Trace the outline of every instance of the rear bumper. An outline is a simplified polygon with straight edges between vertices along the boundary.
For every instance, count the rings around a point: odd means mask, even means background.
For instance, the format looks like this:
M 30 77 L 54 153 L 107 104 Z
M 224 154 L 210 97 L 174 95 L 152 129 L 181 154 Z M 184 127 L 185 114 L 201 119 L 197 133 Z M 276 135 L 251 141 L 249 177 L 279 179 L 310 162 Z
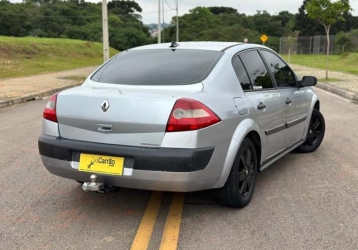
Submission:
M 125 166 L 137 170 L 139 170 L 173 172 L 192 172 L 205 169 L 206 168 L 212 156 L 215 147 L 195 149 L 154 148 L 134 147 L 115 145 L 87 142 L 71 140 L 42 135 L 38 140 L 39 153 L 43 156 L 60 160 L 78 162 L 80 157 L 80 153 L 85 153 L 103 155 L 125 157 Z
M 113 186 L 152 190 L 171 191 L 185 192 L 209 189 L 214 187 L 221 175 L 222 167 L 218 166 L 218 154 L 224 149 L 223 146 L 219 146 L 219 150 L 214 150 L 214 147 L 194 149 L 150 148 L 121 146 L 68 140 L 49 136 L 42 135 L 39 139 L 39 151 L 44 165 L 50 173 L 66 178 L 81 181 L 88 181 L 91 173 L 81 172 L 78 169 L 80 153 L 86 153 L 124 157 L 125 159 L 123 176 L 115 176 L 98 174 L 97 181 L 98 182 Z

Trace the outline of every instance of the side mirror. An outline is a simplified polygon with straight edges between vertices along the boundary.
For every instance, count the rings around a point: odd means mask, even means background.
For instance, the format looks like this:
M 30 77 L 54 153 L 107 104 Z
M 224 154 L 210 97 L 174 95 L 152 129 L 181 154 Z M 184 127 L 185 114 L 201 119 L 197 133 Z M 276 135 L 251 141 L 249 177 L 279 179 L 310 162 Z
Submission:
M 318 80 L 317 79 L 316 77 L 312 76 L 305 76 L 298 82 L 299 86 L 299 87 L 303 87 L 314 86 L 316 85 Z

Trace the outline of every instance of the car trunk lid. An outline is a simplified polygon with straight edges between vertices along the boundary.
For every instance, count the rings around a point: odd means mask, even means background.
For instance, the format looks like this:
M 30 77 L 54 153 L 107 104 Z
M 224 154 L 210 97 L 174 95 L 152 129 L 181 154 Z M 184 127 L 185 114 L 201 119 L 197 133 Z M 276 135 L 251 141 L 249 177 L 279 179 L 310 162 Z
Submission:
M 170 113 L 177 99 L 187 94 L 202 90 L 202 84 L 193 85 L 189 87 L 181 86 L 173 91 L 172 87 L 148 88 L 144 89 L 139 87 L 128 87 L 110 86 L 110 84 L 94 84 L 87 86 L 82 86 L 65 91 L 60 93 L 57 100 L 57 115 L 59 126 L 59 130 L 61 138 L 83 141 L 121 145 L 136 146 L 159 147 L 163 139 Z

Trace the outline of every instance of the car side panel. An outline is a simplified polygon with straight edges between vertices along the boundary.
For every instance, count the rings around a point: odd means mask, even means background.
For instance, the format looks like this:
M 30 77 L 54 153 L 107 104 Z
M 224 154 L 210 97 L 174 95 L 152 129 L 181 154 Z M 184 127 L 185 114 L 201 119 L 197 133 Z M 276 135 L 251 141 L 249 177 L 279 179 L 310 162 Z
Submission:
M 308 118 L 306 122 L 306 128 L 308 128 L 310 123 L 310 121 L 314 107 L 317 101 L 319 101 L 319 99 L 317 95 L 311 87 L 306 87 L 304 88 L 307 93 L 308 94 L 312 94 L 312 99 L 311 99 L 309 108 L 308 113 Z M 304 133 L 303 141 L 305 141 L 307 136 L 307 129 Z
M 225 183 L 229 175 L 238 151 L 243 140 L 250 132 L 254 131 L 258 133 L 259 133 L 259 128 L 257 124 L 253 119 L 247 118 L 243 120 L 242 120 L 236 128 L 233 134 L 232 139 L 228 148 L 227 153 L 225 157 L 224 165 L 222 166 L 222 170 L 221 175 L 218 181 L 215 185 L 214 188 L 219 188 L 225 185 Z
M 222 164 L 217 166 L 220 171 L 220 176 L 217 182 L 212 188 L 220 188 L 225 184 L 242 141 L 249 132 L 256 131 L 261 136 L 258 124 L 257 114 L 255 109 L 244 93 L 241 87 L 231 63 L 232 56 L 231 54 L 223 57 L 211 74 L 203 83 L 204 89 L 202 93 L 193 94 L 192 98 L 199 100 L 206 105 L 218 115 L 227 129 L 227 137 L 229 144 L 227 150 L 220 155 Z M 189 143 L 202 143 L 195 138 Z M 180 135 L 178 133 L 177 138 L 179 142 L 184 139 L 179 139 Z M 235 102 L 235 98 L 240 98 L 240 101 Z M 163 139 L 163 146 L 166 140 L 167 139 Z M 210 136 L 216 136 L 212 134 Z
M 274 89 L 275 90 L 262 91 L 246 92 L 246 95 L 254 107 L 258 106 L 261 103 L 265 104 L 267 107 L 261 110 L 256 110 L 258 118 L 258 123 L 262 140 L 262 145 L 264 146 L 262 150 L 262 155 L 264 160 L 274 155 L 283 150 L 285 146 L 284 141 L 285 136 L 286 112 L 286 106 L 284 97 L 278 90 Z
M 285 147 L 289 147 L 294 144 L 303 139 L 304 135 L 307 130 L 307 125 L 306 121 L 309 120 L 308 114 L 310 110 L 311 102 L 313 94 L 305 88 L 287 88 L 283 89 L 280 89 L 284 96 L 293 102 L 287 106 L 287 127 L 286 132 Z

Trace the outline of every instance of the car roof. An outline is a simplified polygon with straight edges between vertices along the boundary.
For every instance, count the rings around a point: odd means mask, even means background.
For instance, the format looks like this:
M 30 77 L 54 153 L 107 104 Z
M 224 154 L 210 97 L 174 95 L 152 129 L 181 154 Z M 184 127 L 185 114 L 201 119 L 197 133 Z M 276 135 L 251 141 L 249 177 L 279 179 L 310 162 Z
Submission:
M 175 49 L 184 49 L 203 50 L 220 51 L 224 51 L 229 48 L 240 45 L 243 43 L 231 42 L 180 42 L 176 43 L 180 46 L 175 47 Z M 157 49 L 169 49 L 172 44 L 172 42 L 169 43 L 153 44 L 137 47 L 129 50 L 136 50 Z

